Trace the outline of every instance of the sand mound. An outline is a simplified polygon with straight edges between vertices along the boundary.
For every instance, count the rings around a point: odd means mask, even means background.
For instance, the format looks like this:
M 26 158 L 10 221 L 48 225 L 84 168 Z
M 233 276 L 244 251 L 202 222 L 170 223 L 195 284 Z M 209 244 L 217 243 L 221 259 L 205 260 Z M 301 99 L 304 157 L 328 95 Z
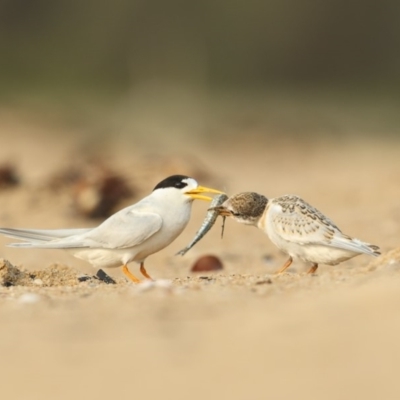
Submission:
M 0 259 L 0 285 L 8 287 L 11 286 L 51 287 L 64 286 L 77 286 L 80 282 L 79 277 L 81 274 L 77 271 L 64 265 L 55 264 L 38 271 L 28 271 L 22 268 L 12 265 L 8 260 Z

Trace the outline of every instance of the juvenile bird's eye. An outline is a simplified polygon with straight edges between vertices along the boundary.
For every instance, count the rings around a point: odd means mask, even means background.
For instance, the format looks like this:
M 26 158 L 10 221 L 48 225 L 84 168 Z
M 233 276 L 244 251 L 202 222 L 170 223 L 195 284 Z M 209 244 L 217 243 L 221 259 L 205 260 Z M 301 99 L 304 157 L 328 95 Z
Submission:
M 235 212 L 231 210 L 232 215 L 235 216 L 240 216 L 240 213 L 236 212 Z

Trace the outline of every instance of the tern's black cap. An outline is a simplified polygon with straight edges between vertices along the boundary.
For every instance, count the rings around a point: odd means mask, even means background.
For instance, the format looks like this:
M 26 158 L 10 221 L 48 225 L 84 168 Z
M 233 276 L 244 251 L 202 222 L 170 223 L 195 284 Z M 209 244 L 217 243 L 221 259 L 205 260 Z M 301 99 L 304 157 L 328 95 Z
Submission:
M 187 182 L 184 181 L 190 178 L 189 177 L 184 175 L 173 175 L 163 180 L 157 184 L 153 190 L 164 188 L 176 188 L 181 189 L 187 186 Z

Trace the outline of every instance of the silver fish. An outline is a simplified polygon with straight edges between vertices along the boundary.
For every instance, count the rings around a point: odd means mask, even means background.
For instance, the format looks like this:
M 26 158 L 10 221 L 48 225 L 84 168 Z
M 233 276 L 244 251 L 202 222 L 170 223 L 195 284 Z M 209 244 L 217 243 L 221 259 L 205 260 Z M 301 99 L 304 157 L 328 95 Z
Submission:
M 224 194 L 220 194 L 215 196 L 212 201 L 210 205 L 209 211 L 208 211 L 204 220 L 200 228 L 191 242 L 183 249 L 179 251 L 176 255 L 185 255 L 187 251 L 189 251 L 197 242 L 201 240 L 212 227 L 214 225 L 217 218 L 219 214 L 218 211 L 213 209 L 214 208 L 219 206 L 228 199 L 228 196 Z M 225 218 L 227 217 L 223 217 L 223 221 L 221 237 L 222 238 L 224 230 Z

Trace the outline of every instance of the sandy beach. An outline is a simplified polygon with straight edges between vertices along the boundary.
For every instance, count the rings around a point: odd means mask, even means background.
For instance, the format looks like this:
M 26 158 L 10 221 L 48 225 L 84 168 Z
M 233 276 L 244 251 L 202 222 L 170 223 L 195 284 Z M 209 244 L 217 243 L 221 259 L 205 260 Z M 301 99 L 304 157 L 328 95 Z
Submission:
M 12 284 L 0 286 L 0 365 L 2 398 L 21 400 L 68 399 L 238 399 L 243 400 L 274 399 L 399 399 L 398 374 L 400 359 L 400 226 L 399 143 L 372 136 L 275 137 L 262 135 L 262 130 L 248 130 L 242 139 L 229 140 L 229 133 L 213 139 L 213 135 L 194 136 L 187 140 L 181 135 L 142 139 L 120 135 L 99 143 L 91 155 L 78 127 L 46 123 L 32 117 L 2 111 L 0 126 L 5 138 L 0 149 L 0 160 L 15 167 L 20 183 L 0 190 L 0 226 L 9 227 L 44 228 L 91 227 L 101 222 L 101 218 L 90 219 L 77 212 L 74 201 L 77 188 L 59 181 L 67 169 L 79 168 L 94 157 L 125 178 L 132 191 L 115 206 L 114 211 L 133 203 L 150 192 L 161 179 L 173 173 L 192 175 L 203 185 L 217 188 L 233 194 L 243 191 L 255 191 L 271 197 L 287 194 L 297 194 L 326 214 L 346 233 L 381 247 L 382 257 L 360 256 L 334 267 L 321 265 L 314 277 L 305 274 L 309 266 L 297 260 L 285 275 L 272 275 L 286 260 L 261 231 L 227 220 L 223 240 L 220 236 L 220 222 L 184 257 L 174 255 L 192 239 L 206 214 L 207 203 L 198 201 L 193 204 L 192 219 L 182 235 L 166 249 L 148 258 L 146 268 L 156 281 L 134 285 L 126 280 L 119 268 L 106 271 L 117 283 L 110 284 L 91 278 L 97 271 L 64 251 L 17 249 L 6 247 L 11 240 L 0 236 L 0 257 L 9 262 L 21 274 Z M 198 258 L 208 254 L 220 257 L 224 270 L 212 273 L 191 273 L 191 267 Z M 4 278 L 6 263 L 0 264 L 0 279 Z M 138 273 L 138 266 L 132 263 L 130 271 Z

